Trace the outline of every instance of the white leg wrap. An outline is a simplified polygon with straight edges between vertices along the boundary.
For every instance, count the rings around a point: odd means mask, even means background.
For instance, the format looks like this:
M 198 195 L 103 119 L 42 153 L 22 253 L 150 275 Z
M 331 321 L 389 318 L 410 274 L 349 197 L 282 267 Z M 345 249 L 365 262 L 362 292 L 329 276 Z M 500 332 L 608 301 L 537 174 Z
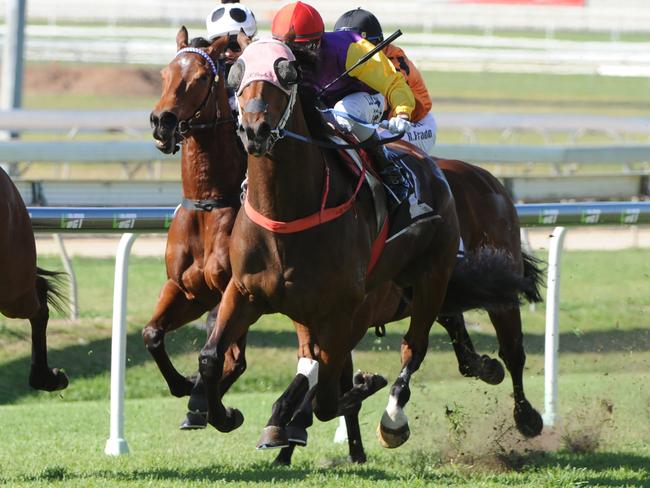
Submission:
M 319 365 L 318 361 L 307 358 L 300 358 L 298 362 L 297 370 L 297 374 L 301 374 L 305 376 L 309 382 L 309 390 L 318 383 L 318 375 Z
M 392 429 L 399 429 L 408 423 L 407 417 L 402 408 L 397 404 L 397 397 L 391 395 L 384 413 L 382 414 L 381 424 Z

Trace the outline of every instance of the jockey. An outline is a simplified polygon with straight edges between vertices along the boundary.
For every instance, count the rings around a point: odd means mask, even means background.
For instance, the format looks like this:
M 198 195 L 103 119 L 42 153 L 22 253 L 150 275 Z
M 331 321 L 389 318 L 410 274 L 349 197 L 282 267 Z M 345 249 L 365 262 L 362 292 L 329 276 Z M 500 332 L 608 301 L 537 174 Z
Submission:
M 437 126 L 434 118 L 430 111 L 432 107 L 432 102 L 421 74 L 412 62 L 399 47 L 389 44 L 383 49 L 383 53 L 390 59 L 397 71 L 401 73 L 412 90 L 415 98 L 415 108 L 411 116 L 413 127 L 411 131 L 406 134 L 402 139 L 415 145 L 428 154 L 432 154 L 436 139 Z M 377 19 L 371 12 L 358 8 L 344 13 L 335 23 L 334 31 L 354 31 L 375 45 L 384 40 L 381 25 Z
M 327 107 L 333 108 L 334 115 L 339 126 L 355 135 L 359 141 L 380 141 L 376 130 L 368 124 L 378 124 L 388 106 L 392 108 L 388 125 L 391 132 L 397 133 L 411 129 L 411 115 L 416 105 L 412 91 L 387 57 L 379 52 L 333 85 L 320 97 Z M 301 83 L 314 89 L 316 93 L 375 47 L 355 32 L 346 31 L 336 32 L 324 32 L 324 23 L 318 11 L 309 5 L 299 1 L 285 6 L 278 11 L 273 19 L 271 28 L 273 37 L 286 43 L 301 62 L 308 60 L 312 69 L 303 70 Z M 396 200 L 401 201 L 407 197 L 409 186 L 398 165 L 391 161 L 382 145 L 370 144 L 367 149 L 372 155 L 381 176 Z
M 255 17 L 252 11 L 246 6 L 239 4 L 238 0 L 222 0 L 223 5 L 216 7 L 210 12 L 206 18 L 207 39 L 212 42 L 215 38 L 227 35 L 229 36 L 229 42 L 222 56 L 226 71 L 225 75 L 226 79 L 231 66 L 238 59 L 241 54 L 241 48 L 237 40 L 237 35 L 242 31 L 251 41 L 257 32 L 257 25 Z M 229 93 L 229 103 L 232 111 L 238 111 L 237 104 L 234 93 Z

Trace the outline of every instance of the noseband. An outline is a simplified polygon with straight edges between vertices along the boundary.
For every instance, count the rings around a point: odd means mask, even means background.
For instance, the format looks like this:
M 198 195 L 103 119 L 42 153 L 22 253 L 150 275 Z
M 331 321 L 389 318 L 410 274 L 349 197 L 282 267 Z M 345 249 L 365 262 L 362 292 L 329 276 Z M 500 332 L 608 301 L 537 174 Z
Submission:
M 270 141 L 268 150 L 270 151 L 278 140 L 283 139 L 285 135 L 285 131 L 284 129 L 291 115 L 297 96 L 297 85 L 292 85 L 290 89 L 289 98 L 288 102 L 283 114 L 275 128 L 271 129 L 269 137 Z M 242 127 L 242 119 L 244 111 L 239 100 L 239 96 L 236 96 L 238 111 L 238 126 Z M 263 80 L 254 80 L 257 81 L 267 82 Z
M 176 57 L 182 54 L 189 53 L 197 54 L 206 60 L 211 69 L 212 78 L 210 83 L 210 87 L 203 101 L 191 116 L 186 119 L 180 120 L 177 126 L 176 134 L 180 142 L 184 141 L 188 135 L 193 130 L 199 130 L 211 128 L 224 123 L 234 122 L 234 118 L 230 117 L 219 121 L 220 113 L 218 106 L 216 108 L 216 115 L 215 119 L 208 123 L 200 124 L 193 123 L 194 120 L 198 120 L 201 116 L 203 111 L 206 107 L 215 89 L 216 85 L 219 80 L 219 70 L 210 56 L 204 51 L 200 49 L 192 47 L 181 48 L 176 54 Z M 218 67 L 223 71 L 223 66 Z

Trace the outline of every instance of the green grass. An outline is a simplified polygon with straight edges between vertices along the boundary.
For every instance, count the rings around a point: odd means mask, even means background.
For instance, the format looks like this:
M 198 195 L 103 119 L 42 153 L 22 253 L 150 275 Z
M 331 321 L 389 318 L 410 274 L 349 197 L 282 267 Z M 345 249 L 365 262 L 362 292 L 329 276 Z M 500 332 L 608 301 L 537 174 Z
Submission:
M 239 431 L 225 436 L 211 429 L 194 433 L 179 432 L 176 427 L 184 412 L 186 400 L 171 398 L 161 377 L 145 349 L 139 331 L 149 317 L 165 275 L 161 258 L 133 258 L 130 265 L 126 391 L 126 435 L 132 454 L 115 460 L 102 454 L 108 427 L 108 385 L 110 361 L 110 325 L 113 260 L 75 259 L 80 293 L 81 320 L 73 323 L 54 317 L 49 330 L 50 363 L 65 368 L 72 381 L 68 390 L 51 394 L 30 391 L 25 382 L 29 363 L 29 326 L 23 322 L 0 318 L 0 429 L 3 447 L 0 451 L 0 481 L 13 486 L 204 486 L 211 482 L 263 485 L 271 480 L 280 485 L 401 486 L 447 485 L 462 486 L 650 486 L 650 301 L 650 250 L 629 250 L 618 252 L 566 252 L 563 259 L 560 349 L 560 412 L 563 425 L 535 441 L 524 441 L 512 430 L 510 381 L 494 387 L 460 377 L 447 337 L 435 326 L 428 357 L 413 381 L 413 394 L 408 409 L 413 437 L 399 450 L 387 451 L 377 445 L 374 430 L 386 400 L 386 389 L 367 401 L 362 412 L 362 429 L 369 460 L 365 466 L 352 466 L 345 461 L 346 447 L 331 442 L 336 422 L 314 424 L 308 448 L 297 451 L 293 468 L 273 468 L 270 463 L 275 453 L 257 452 L 253 448 L 273 401 L 295 373 L 295 334 L 286 318 L 267 315 L 250 330 L 247 355 L 249 368 L 226 398 L 226 404 L 242 408 L 247 421 Z M 527 362 L 525 379 L 528 397 L 539 410 L 543 409 L 544 308 L 523 308 Z M 387 336 L 380 339 L 369 333 L 355 352 L 355 366 L 394 378 L 399 371 L 398 347 L 406 325 L 400 323 L 389 326 Z M 196 327 L 185 327 L 167 337 L 174 362 L 188 375 L 196 369 L 197 353 L 204 340 L 204 332 Z M 479 351 L 495 356 L 496 340 L 486 314 L 469 314 L 470 333 Z M 452 429 L 446 408 L 456 411 L 460 428 Z M 50 268 L 60 267 L 56 258 L 45 258 L 39 263 Z M 582 436 L 587 436 L 589 449 L 580 453 Z

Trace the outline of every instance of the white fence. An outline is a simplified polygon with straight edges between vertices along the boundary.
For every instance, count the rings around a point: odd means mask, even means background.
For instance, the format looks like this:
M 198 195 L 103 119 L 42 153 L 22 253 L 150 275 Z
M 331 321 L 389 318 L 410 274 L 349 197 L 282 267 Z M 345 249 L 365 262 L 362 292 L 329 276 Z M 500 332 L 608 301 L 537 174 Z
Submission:
M 139 233 L 166 233 L 173 217 L 173 208 L 36 208 L 29 208 L 35 232 L 59 233 L 64 232 L 103 232 L 124 233 L 118 246 L 116 258 L 113 305 L 113 317 L 111 370 L 110 431 L 105 450 L 108 455 L 121 455 L 129 451 L 124 430 L 124 389 L 126 362 L 126 322 L 128 258 L 132 244 Z M 611 202 L 607 203 L 563 204 L 528 204 L 516 206 L 522 227 L 549 226 L 555 228 L 550 236 L 550 246 L 548 266 L 546 310 L 545 357 L 545 397 L 544 420 L 546 425 L 554 425 L 558 418 L 558 372 L 559 328 L 560 274 L 560 259 L 566 226 L 629 225 L 650 225 L 650 202 Z
M 650 117 L 620 117 L 583 115 L 466 113 L 441 112 L 436 115 L 439 126 L 471 134 L 483 130 L 497 130 L 507 133 L 530 131 L 541 134 L 545 139 L 554 132 L 569 132 L 575 140 L 587 133 L 607 133 L 613 144 L 600 145 L 438 144 L 436 152 L 439 157 L 465 160 L 479 164 L 494 164 L 503 166 L 497 172 L 515 199 L 526 201 L 548 201 L 573 198 L 623 199 L 650 195 L 650 143 L 623 143 L 623 139 L 629 135 L 650 140 Z M 122 164 L 127 180 L 141 165 L 167 161 L 177 163 L 180 157 L 161 154 L 149 140 L 52 141 L 12 140 L 0 142 L 0 161 L 13 165 L 15 175 L 32 162 L 63 163 L 63 171 L 76 162 L 116 162 Z M 181 199 L 178 182 L 158 181 L 150 177 L 145 181 L 79 181 L 71 182 L 60 180 L 16 181 L 26 203 L 44 205 L 122 205 L 125 201 L 132 205 L 162 206 L 173 205 Z M 148 113 L 144 110 L 86 111 L 15 110 L 0 112 L 0 131 L 27 132 L 41 132 L 118 131 L 139 136 L 149 131 Z M 607 175 L 592 171 L 588 174 L 565 175 L 580 165 L 598 165 L 610 166 Z M 506 166 L 524 163 L 534 175 L 514 175 Z M 553 178 L 533 169 L 538 164 L 551 165 Z M 611 166 L 619 167 L 619 171 L 612 175 Z M 152 177 L 157 172 L 149 166 Z

